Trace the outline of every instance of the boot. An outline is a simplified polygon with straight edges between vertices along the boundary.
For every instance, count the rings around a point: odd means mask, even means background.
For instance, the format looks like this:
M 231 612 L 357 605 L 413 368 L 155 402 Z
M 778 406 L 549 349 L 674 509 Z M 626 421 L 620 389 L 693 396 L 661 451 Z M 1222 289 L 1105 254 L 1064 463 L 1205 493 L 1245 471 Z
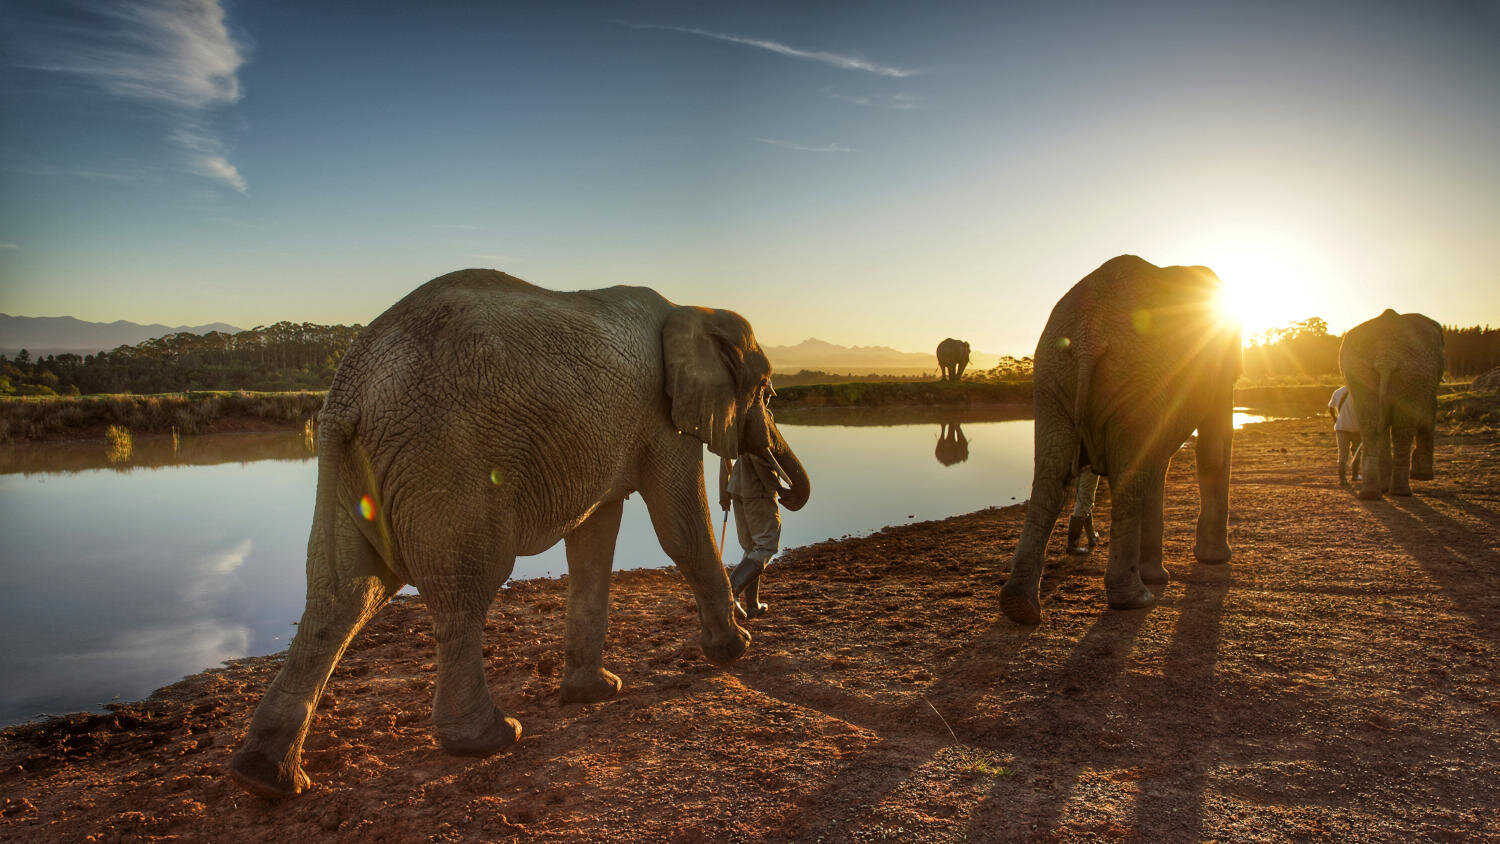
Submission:
M 767 606 L 759 601 L 758 594 L 760 576 L 764 569 L 764 563 L 748 557 L 740 562 L 731 573 L 730 582 L 733 595 L 744 598 L 742 609 L 747 618 L 754 618 L 762 614 L 767 610 Z
M 1094 543 L 1095 537 L 1092 530 L 1091 517 L 1071 516 L 1069 522 L 1066 552 L 1071 555 L 1084 555 L 1089 554 Z M 1089 538 L 1086 546 L 1084 540 L 1084 532 L 1087 527 Z

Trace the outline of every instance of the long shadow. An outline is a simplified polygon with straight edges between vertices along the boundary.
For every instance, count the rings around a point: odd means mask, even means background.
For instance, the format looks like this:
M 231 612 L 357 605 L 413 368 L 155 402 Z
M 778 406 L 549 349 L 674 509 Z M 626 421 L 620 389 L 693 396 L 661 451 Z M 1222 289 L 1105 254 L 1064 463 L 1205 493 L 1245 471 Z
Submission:
M 1478 630 L 1494 644 L 1500 645 L 1500 615 L 1497 611 L 1497 595 L 1500 591 L 1500 550 L 1475 537 L 1472 529 L 1441 513 L 1419 498 L 1414 497 L 1389 501 L 1361 501 L 1367 512 L 1386 526 L 1392 539 L 1431 576 L 1458 610 L 1468 616 Z
M 777 666 L 742 675 L 743 683 L 764 694 L 877 733 L 885 738 L 862 752 L 850 755 L 819 790 L 808 792 L 784 813 L 780 824 L 763 832 L 767 839 L 801 839 L 825 827 L 849 822 L 854 819 L 827 817 L 825 806 L 842 804 L 863 809 L 874 805 L 908 779 L 913 771 L 957 737 L 966 743 L 981 744 L 992 731 L 989 725 L 978 725 L 958 719 L 956 713 L 973 712 L 975 700 L 1006 684 L 1021 649 L 1036 630 L 999 619 L 963 642 L 961 653 L 936 672 L 940 679 L 919 699 L 900 705 L 853 698 L 843 686 L 830 683 L 811 683 L 789 689 L 781 681 L 762 679 L 775 676 Z M 1106 612 L 1077 646 L 1090 652 L 1113 649 L 1129 653 L 1129 644 L 1149 610 L 1129 613 Z M 1065 558 L 1047 570 L 1042 586 L 1043 607 L 1061 584 L 1082 567 L 1075 559 Z M 1069 666 L 1055 670 L 1050 683 L 1061 683 L 1069 674 Z
M 1136 724 L 1130 712 L 1123 712 L 1124 724 L 1108 723 L 1107 715 L 1117 712 L 1119 699 L 1131 697 L 1120 681 L 1137 636 L 1152 609 L 1123 612 L 1109 611 L 1101 615 L 1077 643 L 1067 661 L 1044 678 L 1039 676 L 1031 681 L 1049 690 L 1045 696 L 1018 712 L 1015 721 L 1004 717 L 991 726 L 981 742 L 988 748 L 1017 755 L 1019 764 L 1039 773 L 1030 783 L 1017 783 L 1005 778 L 996 782 L 996 786 L 970 817 L 970 832 L 977 838 L 1005 838 L 1053 834 L 1084 770 L 1098 765 L 1101 756 L 1127 744 Z M 1025 751 L 1045 747 L 1047 759 L 1025 758 Z
M 1173 637 L 1163 665 L 1160 695 L 1166 699 L 1189 699 L 1197 702 L 1173 709 L 1171 721 L 1154 724 L 1159 739 L 1154 754 L 1177 773 L 1172 777 L 1149 777 L 1143 780 L 1131 828 L 1139 831 L 1154 830 L 1153 839 L 1167 837 L 1184 840 L 1203 840 L 1203 798 L 1211 765 L 1217 759 L 1214 712 L 1207 708 L 1214 704 L 1215 670 L 1221 637 L 1223 605 L 1234 577 L 1229 566 L 1198 566 L 1186 584 Z

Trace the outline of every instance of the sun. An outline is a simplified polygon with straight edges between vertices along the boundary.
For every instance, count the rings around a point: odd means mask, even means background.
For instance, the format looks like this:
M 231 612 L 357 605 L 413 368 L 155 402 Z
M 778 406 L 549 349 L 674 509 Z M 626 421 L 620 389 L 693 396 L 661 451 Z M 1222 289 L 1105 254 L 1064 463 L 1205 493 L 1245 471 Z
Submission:
M 1214 270 L 1224 284 L 1223 308 L 1228 316 L 1241 322 L 1243 338 L 1247 343 L 1266 331 L 1314 316 L 1322 316 L 1321 286 L 1313 262 L 1279 244 L 1258 243 L 1248 238 L 1243 245 L 1221 248 L 1203 256 L 1203 264 Z

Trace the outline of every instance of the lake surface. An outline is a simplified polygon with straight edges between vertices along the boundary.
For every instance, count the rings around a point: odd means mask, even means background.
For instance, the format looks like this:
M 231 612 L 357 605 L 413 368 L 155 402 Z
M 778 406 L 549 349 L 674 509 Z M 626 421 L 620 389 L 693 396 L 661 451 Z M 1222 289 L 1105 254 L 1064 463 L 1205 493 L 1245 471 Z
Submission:
M 165 437 L 139 441 L 129 459 L 114 463 L 102 443 L 60 443 L 0 448 L 0 674 L 0 725 L 144 697 L 152 690 L 232 658 L 278 652 L 288 645 L 303 606 L 306 545 L 313 507 L 316 465 L 300 434 L 244 434 L 183 438 L 176 447 Z M 906 408 L 877 412 L 867 410 L 783 412 L 779 417 L 783 432 L 812 477 L 813 496 L 803 511 L 784 514 L 783 548 L 1024 501 L 1030 487 L 1032 422 L 1000 412 Z M 638 495 L 627 501 L 615 558 L 617 569 L 668 566 Z M 542 554 L 518 559 L 514 579 L 561 575 L 566 567 L 562 543 Z M 1268 417 L 1249 412 L 1236 415 L 1237 425 Z M 730 535 L 726 557 L 738 561 L 737 541 Z M 716 483 L 716 461 L 710 461 L 709 484 Z

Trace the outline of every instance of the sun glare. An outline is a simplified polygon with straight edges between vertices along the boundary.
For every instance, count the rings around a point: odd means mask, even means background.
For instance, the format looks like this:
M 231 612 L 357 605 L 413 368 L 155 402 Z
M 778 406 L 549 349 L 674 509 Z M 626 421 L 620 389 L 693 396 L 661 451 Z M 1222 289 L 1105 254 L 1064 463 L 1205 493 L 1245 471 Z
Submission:
M 1270 329 L 1322 314 L 1319 281 L 1309 269 L 1308 262 L 1284 251 L 1268 249 L 1257 245 L 1222 250 L 1207 256 L 1204 264 L 1215 271 L 1225 285 L 1224 306 L 1227 316 L 1238 319 L 1242 326 L 1243 338 L 1247 343 Z

